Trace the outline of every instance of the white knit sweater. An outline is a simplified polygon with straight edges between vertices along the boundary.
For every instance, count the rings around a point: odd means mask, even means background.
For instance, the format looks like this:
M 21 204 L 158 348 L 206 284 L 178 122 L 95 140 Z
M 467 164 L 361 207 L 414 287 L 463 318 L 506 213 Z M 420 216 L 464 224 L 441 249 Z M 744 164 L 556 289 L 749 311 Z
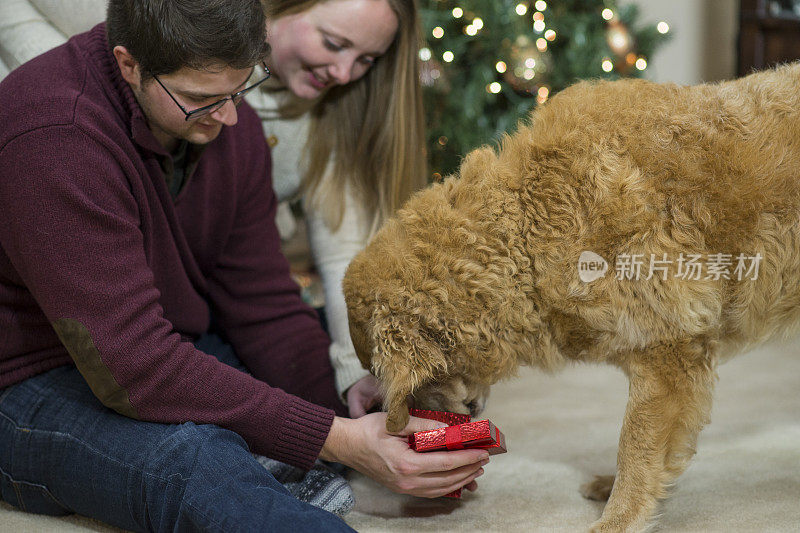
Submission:
M 311 249 L 325 289 L 326 315 L 332 340 L 330 355 L 336 374 L 336 385 L 340 393 L 368 373 L 360 367 L 350 339 L 346 310 L 341 284 L 346 267 L 354 256 L 366 243 L 368 226 L 352 196 L 347 194 L 343 222 L 336 231 L 331 231 L 319 213 L 305 206 Z M 105 18 L 106 0 L 0 0 L 0 79 L 19 65 L 40 54 L 64 43 L 71 35 L 86 31 Z M 277 113 L 279 92 L 258 91 L 248 96 L 248 101 L 261 117 L 265 134 L 272 147 L 274 187 L 280 202 L 297 194 L 301 178 L 301 153 L 308 131 L 308 116 L 292 120 L 281 119 Z M 335 179 L 334 175 L 324 179 Z
M 346 191 L 343 221 L 335 232 L 327 225 L 321 213 L 313 209 L 310 202 L 302 202 L 308 227 L 310 244 L 316 267 L 322 279 L 325 295 L 325 311 L 332 343 L 330 347 L 330 358 L 336 373 L 337 390 L 341 393 L 356 381 L 369 373 L 360 366 L 350 339 L 347 312 L 341 285 L 346 268 L 355 255 L 366 245 L 370 226 L 357 202 L 350 193 Z M 247 95 L 248 103 L 255 109 L 261 119 L 267 141 L 272 146 L 274 187 L 280 202 L 297 194 L 303 169 L 301 158 L 309 127 L 308 114 L 292 120 L 280 118 L 278 112 L 280 100 L 285 93 L 266 90 L 257 90 Z M 336 179 L 331 174 L 322 179 Z

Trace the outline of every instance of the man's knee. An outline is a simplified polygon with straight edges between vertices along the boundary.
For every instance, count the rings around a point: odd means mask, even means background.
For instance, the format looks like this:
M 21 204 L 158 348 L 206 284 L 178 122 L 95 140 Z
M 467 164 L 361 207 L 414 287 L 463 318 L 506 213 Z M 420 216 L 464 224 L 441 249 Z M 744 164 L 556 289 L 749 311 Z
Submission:
M 252 459 L 247 445 L 243 438 L 234 432 L 214 425 L 199 425 L 190 422 L 179 425 L 177 429 L 159 442 L 149 455 L 146 471 L 164 480 L 182 485 L 198 476 L 208 478 L 217 475 L 229 475 L 235 464 Z
M 223 486 L 233 484 L 241 486 L 240 472 L 247 461 L 254 461 L 244 440 L 237 433 L 212 425 L 197 425 L 193 423 L 185 423 L 177 427 L 153 446 L 146 457 L 140 481 L 139 493 L 145 500 L 139 509 L 148 516 L 139 517 L 147 523 L 158 523 L 168 529 L 174 524 L 186 519 L 187 512 L 192 512 L 193 502 L 203 501 L 213 507 L 216 493 L 221 499 L 230 496 L 218 490 Z

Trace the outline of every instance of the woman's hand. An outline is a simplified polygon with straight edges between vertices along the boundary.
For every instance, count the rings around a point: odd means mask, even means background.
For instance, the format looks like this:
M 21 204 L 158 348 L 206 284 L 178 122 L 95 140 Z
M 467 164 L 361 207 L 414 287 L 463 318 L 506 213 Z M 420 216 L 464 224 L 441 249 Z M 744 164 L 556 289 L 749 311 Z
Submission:
M 488 452 L 480 449 L 418 453 L 408 447 L 407 435 L 415 432 L 445 427 L 441 422 L 412 417 L 404 430 L 397 434 L 388 434 L 385 429 L 386 413 L 372 413 L 357 419 L 347 419 L 336 417 L 320 454 L 320 458 L 345 464 L 354 468 L 396 492 L 432 498 L 441 496 L 463 487 L 473 491 L 477 489 L 475 478 L 483 474 L 483 467 L 489 460 Z
M 377 379 L 371 375 L 367 375 L 349 387 L 346 392 L 346 396 L 350 417 L 355 419 L 366 415 L 367 411 L 379 403 L 383 400 Z

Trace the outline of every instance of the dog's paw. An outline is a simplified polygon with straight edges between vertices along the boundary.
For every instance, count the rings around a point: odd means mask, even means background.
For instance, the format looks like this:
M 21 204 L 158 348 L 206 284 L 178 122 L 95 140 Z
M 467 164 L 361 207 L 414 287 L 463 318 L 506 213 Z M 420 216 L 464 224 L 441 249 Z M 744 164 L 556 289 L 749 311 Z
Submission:
M 589 533 L 642 533 L 650 531 L 647 523 L 642 520 L 635 520 L 632 523 L 624 520 L 618 520 L 613 518 L 601 518 L 590 526 Z
M 616 526 L 607 523 L 602 521 L 603 520 L 599 520 L 591 525 L 587 533 L 620 533 L 626 531 Z
M 611 475 L 604 476 L 595 476 L 593 481 L 581 485 L 580 492 L 585 498 L 597 501 L 607 501 L 610 495 L 614 482 L 615 476 Z

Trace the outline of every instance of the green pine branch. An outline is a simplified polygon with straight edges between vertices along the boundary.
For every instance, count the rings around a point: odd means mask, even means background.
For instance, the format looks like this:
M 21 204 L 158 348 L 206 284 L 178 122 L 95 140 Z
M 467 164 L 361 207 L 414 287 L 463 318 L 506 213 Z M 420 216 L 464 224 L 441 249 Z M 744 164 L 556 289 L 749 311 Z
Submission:
M 544 87 L 550 96 L 578 80 L 592 78 L 616 79 L 623 76 L 639 77 L 644 73 L 610 48 L 607 37 L 611 24 L 602 17 L 603 9 L 611 9 L 629 37 L 631 58 L 649 58 L 669 36 L 658 32 L 655 26 L 639 25 L 637 6 L 629 5 L 619 8 L 614 1 L 592 0 L 551 0 L 538 17 L 543 17 L 544 27 L 537 31 L 533 27 L 536 2 L 528 0 L 422 0 L 422 21 L 427 43 L 421 54 L 423 61 L 426 109 L 428 118 L 428 142 L 432 171 L 444 176 L 456 170 L 462 156 L 475 147 L 495 141 L 500 135 L 513 129 L 537 104 L 538 90 Z M 533 80 L 512 76 L 514 67 L 525 69 L 524 61 L 529 57 L 537 61 Z M 537 39 L 544 39 L 548 29 L 556 33 L 552 40 L 545 39 L 547 46 L 543 53 L 536 46 Z M 471 35 L 464 32 L 476 17 L 481 19 L 482 27 Z M 514 46 L 520 37 L 529 44 L 521 53 L 514 54 Z M 604 59 L 611 59 L 615 68 L 607 73 L 603 68 Z M 497 61 L 506 63 L 506 73 L 497 72 Z M 444 30 L 440 39 L 433 36 L 434 28 Z M 518 15 L 518 4 L 525 6 L 525 15 Z M 464 13 L 457 19 L 453 13 L 456 7 Z M 446 52 L 452 53 L 452 62 L 443 59 Z

